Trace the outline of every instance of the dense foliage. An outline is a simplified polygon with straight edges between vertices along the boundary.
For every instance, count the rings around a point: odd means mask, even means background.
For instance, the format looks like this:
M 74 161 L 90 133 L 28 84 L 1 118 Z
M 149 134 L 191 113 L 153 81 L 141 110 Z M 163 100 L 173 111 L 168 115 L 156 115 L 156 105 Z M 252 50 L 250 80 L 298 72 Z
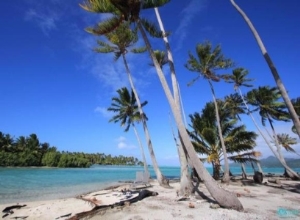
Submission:
M 38 138 L 36 134 L 32 134 L 27 137 L 21 136 L 15 139 L 9 134 L 5 134 L 0 131 L 0 166 L 37 166 L 60 167 L 89 167 L 94 164 L 113 165 L 143 165 L 137 158 L 132 157 L 118 156 L 114 156 L 97 153 L 98 154 L 90 154 L 79 152 L 63 152 L 57 151 L 57 147 L 52 147 L 47 143 L 40 143 Z

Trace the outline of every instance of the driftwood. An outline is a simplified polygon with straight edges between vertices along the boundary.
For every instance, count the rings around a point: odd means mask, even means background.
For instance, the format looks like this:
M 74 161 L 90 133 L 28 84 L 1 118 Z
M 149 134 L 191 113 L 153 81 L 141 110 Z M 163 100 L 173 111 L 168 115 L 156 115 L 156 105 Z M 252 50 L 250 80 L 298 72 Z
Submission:
M 26 206 L 27 205 L 12 205 L 14 206 L 10 206 L 6 207 L 3 211 L 2 209 L 2 212 L 5 213 L 2 217 L 3 218 L 7 217 L 9 215 L 14 213 L 13 210 L 14 209 L 19 209 Z M 25 217 L 26 219 L 26 216 Z
M 140 192 L 139 190 L 139 195 L 136 197 L 115 203 L 111 205 L 101 205 L 97 204 L 97 201 L 95 201 L 92 199 L 82 199 L 91 203 L 95 205 L 95 206 L 92 210 L 75 214 L 75 215 L 67 219 L 70 220 L 78 220 L 86 217 L 90 217 L 95 215 L 99 212 L 104 212 L 108 209 L 111 209 L 115 207 L 127 205 L 133 203 L 134 203 L 143 199 L 150 196 L 155 196 L 159 194 L 156 192 L 151 191 L 147 190 L 141 190 Z M 130 192 L 133 193 L 135 192 Z
M 276 178 L 277 179 L 273 178 L 269 178 L 268 181 L 268 182 L 273 183 L 280 185 L 281 185 L 281 181 L 280 180 Z

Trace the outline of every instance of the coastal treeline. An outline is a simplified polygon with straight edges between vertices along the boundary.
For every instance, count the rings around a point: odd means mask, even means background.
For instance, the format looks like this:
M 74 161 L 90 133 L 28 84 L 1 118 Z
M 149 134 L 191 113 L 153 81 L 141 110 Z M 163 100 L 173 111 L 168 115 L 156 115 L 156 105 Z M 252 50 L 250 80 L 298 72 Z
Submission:
M 94 164 L 109 165 L 143 165 L 138 159 L 133 157 L 119 156 L 106 155 L 102 153 L 88 153 L 78 152 L 58 151 L 56 147 L 52 146 L 48 142 L 40 143 L 40 142 L 36 134 L 31 134 L 27 137 L 21 136 L 17 138 L 13 138 L 10 134 L 7 134 L 0 132 L 0 166 L 17 166 L 21 167 L 28 166 L 36 166 L 59 167 L 76 167 L 85 168 L 89 167 Z

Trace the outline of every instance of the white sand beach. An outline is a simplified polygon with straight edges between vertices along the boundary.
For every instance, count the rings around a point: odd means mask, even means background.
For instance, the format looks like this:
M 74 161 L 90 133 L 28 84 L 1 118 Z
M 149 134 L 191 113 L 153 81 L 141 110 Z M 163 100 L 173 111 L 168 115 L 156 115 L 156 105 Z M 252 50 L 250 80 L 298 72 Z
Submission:
M 276 219 L 291 218 L 300 219 L 300 182 L 286 180 L 282 178 L 279 184 L 268 183 L 267 185 L 262 185 L 254 184 L 252 180 L 240 181 L 241 180 L 233 181 L 228 185 L 222 185 L 222 187 L 237 194 L 244 207 L 244 211 L 242 212 L 220 208 L 216 205 L 203 184 L 200 184 L 199 191 L 204 193 L 211 200 L 203 199 L 197 193 L 183 201 L 177 201 L 181 198 L 178 197 L 176 192 L 179 187 L 180 182 L 173 182 L 169 184 L 174 188 L 168 189 L 160 187 L 154 179 L 151 183 L 152 186 L 146 189 L 159 194 L 155 196 L 150 196 L 134 203 L 126 203 L 122 206 L 108 207 L 95 211 L 92 216 L 78 215 L 76 214 L 89 211 L 97 205 L 103 206 L 126 200 L 126 196 L 120 191 L 130 188 L 130 184 L 120 186 L 113 189 L 108 189 L 90 193 L 77 198 L 70 198 L 54 200 L 22 203 L 17 205 L 27 205 L 19 209 L 12 209 L 13 212 L 2 219 L 42 219 L 46 220 L 61 219 L 85 219 L 134 220 L 148 220 L 201 219 L 232 219 L 269 219 L 271 220 Z M 1 211 L 7 207 L 18 204 L 0 204 Z M 132 193 L 131 198 L 138 195 L 137 193 Z M 2 213 L 2 217 L 6 213 Z

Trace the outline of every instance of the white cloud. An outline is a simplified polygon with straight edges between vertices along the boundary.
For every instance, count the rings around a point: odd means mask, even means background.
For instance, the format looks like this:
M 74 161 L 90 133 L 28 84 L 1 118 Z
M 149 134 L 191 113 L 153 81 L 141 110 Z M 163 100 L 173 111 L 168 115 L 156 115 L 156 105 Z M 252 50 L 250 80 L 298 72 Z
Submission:
M 178 27 L 175 32 L 175 36 L 177 40 L 177 45 L 175 49 L 175 51 L 176 51 L 180 50 L 183 44 L 183 43 L 187 36 L 188 35 L 187 30 L 192 20 L 197 14 L 198 13 L 206 7 L 206 0 L 191 0 L 189 4 L 182 10 L 180 15 L 181 15 L 180 23 L 179 23 Z
M 118 150 L 119 149 L 133 149 L 137 148 L 137 147 L 129 142 L 125 137 L 121 136 L 120 137 L 116 139 L 117 143 Z
M 55 24 L 59 21 L 59 17 L 58 14 L 54 11 L 53 10 L 39 11 L 35 9 L 31 8 L 25 14 L 25 20 L 35 22 L 43 32 L 44 34 L 48 36 L 51 31 L 57 29 L 57 25 Z
M 94 111 L 94 112 L 99 113 L 104 117 L 106 118 L 110 118 L 113 117 L 114 113 L 107 110 L 107 108 L 103 107 L 96 107 Z

